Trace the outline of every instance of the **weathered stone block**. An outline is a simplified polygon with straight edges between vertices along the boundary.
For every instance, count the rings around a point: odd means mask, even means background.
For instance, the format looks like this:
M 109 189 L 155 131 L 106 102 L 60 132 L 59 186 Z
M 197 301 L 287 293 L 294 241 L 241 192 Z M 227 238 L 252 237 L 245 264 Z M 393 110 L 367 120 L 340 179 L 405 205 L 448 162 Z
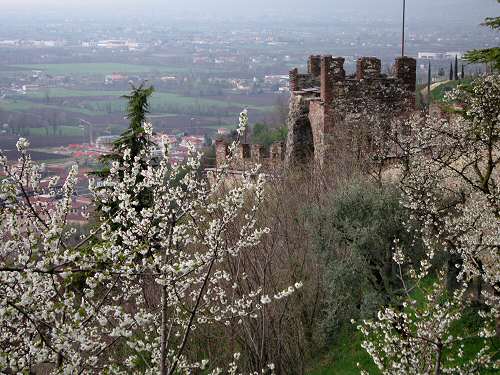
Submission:
M 321 97 L 323 101 L 328 102 L 332 100 L 334 96 L 334 84 L 345 81 L 345 74 L 344 65 L 345 59 L 341 57 L 322 56 L 321 61 L 321 74 L 320 81 L 321 93 Z
M 220 166 L 224 164 L 228 156 L 228 143 L 224 140 L 219 139 L 217 140 L 216 141 L 216 160 L 217 166 Z
M 251 157 L 251 145 L 249 144 L 240 144 L 239 146 L 239 150 L 238 159 L 244 160 L 245 159 L 250 159 Z
M 274 163 L 278 163 L 284 160 L 285 156 L 285 142 L 276 142 L 271 145 L 270 150 L 270 157 L 272 162 Z
M 300 164 L 309 161 L 314 153 L 314 146 L 311 125 L 308 117 L 309 113 L 309 107 L 305 98 L 301 95 L 293 95 L 290 100 L 289 115 L 287 123 L 288 127 L 288 132 L 285 161 L 286 165 L 291 165 Z
M 381 60 L 377 58 L 373 57 L 362 57 L 357 60 L 357 64 L 356 79 L 360 80 L 367 79 L 376 79 L 380 77 L 381 73 Z
M 395 68 L 395 73 L 396 77 L 401 81 L 405 88 L 407 90 L 411 92 L 415 92 L 416 88 L 416 60 L 412 58 L 404 56 L 406 57 L 400 57 L 396 59 Z
M 308 66 L 308 73 L 317 78 L 319 78 L 321 74 L 321 56 L 317 55 L 312 55 L 309 57 Z
M 257 163 L 261 163 L 265 161 L 264 159 L 267 159 L 268 157 L 265 146 L 260 144 L 252 144 L 251 149 L 251 157 L 253 162 Z

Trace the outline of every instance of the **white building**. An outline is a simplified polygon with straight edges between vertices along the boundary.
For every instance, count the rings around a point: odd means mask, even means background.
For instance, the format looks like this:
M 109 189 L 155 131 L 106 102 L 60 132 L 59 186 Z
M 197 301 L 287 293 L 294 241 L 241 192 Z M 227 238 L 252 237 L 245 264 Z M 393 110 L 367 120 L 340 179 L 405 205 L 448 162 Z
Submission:
M 418 55 L 418 59 L 435 60 L 446 60 L 455 59 L 456 56 L 459 59 L 463 59 L 465 53 L 461 52 L 457 52 L 459 51 L 453 52 L 454 51 L 450 52 L 443 52 L 445 53 L 437 52 L 419 52 Z
M 418 59 L 437 60 L 441 60 L 444 58 L 444 54 L 443 53 L 425 52 L 419 52 L 418 55 Z
M 445 55 L 445 59 L 455 59 L 456 56 L 459 59 L 463 59 L 464 55 L 464 53 L 462 52 L 447 52 L 443 55 Z
M 113 143 L 120 137 L 116 135 L 111 135 L 109 136 L 101 136 L 97 138 L 96 142 L 96 146 L 98 149 L 105 150 L 109 150 L 113 147 Z

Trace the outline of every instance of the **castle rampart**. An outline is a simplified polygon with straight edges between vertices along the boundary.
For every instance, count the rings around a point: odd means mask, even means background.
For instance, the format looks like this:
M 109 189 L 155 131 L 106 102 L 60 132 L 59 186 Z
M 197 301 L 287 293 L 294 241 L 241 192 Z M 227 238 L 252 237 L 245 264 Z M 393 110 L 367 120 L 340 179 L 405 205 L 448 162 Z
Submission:
M 288 135 L 286 146 L 282 143 L 273 144 L 269 151 L 261 145 L 242 144 L 237 151 L 231 166 L 234 169 L 248 169 L 249 163 L 260 163 L 265 168 L 274 168 L 283 164 L 290 166 L 313 159 L 321 166 L 340 153 L 349 152 L 351 131 L 369 124 L 368 118 L 378 117 L 389 123 L 391 118 L 408 114 L 415 110 L 416 73 L 416 60 L 409 57 L 396 58 L 392 75 L 383 74 L 381 61 L 375 57 L 361 57 L 357 61 L 355 74 L 347 76 L 344 67 L 345 59 L 341 57 L 313 55 L 309 57 L 307 73 L 300 73 L 297 68 L 290 71 L 290 89 L 291 93 L 288 122 Z M 217 141 L 217 164 L 221 165 L 227 156 L 228 150 L 227 142 Z
M 321 166 L 337 153 L 347 152 L 342 147 L 347 145 L 339 141 L 352 129 L 361 125 L 364 117 L 378 115 L 385 117 L 395 117 L 415 110 L 416 71 L 416 59 L 405 57 L 396 59 L 393 70 L 394 74 L 390 76 L 381 73 L 382 65 L 380 59 L 373 57 L 358 58 L 355 75 L 347 76 L 344 67 L 345 58 L 327 55 L 325 56 L 310 56 L 307 74 L 299 74 L 297 69 L 290 71 L 291 89 L 291 94 L 288 124 L 288 135 L 285 161 L 287 165 L 303 162 L 312 156 Z
M 285 142 L 276 142 L 271 145 L 268 150 L 264 145 L 256 144 L 240 144 L 235 152 L 231 162 L 230 169 L 242 171 L 250 169 L 256 164 L 261 164 L 264 169 L 269 170 L 269 169 L 282 168 L 283 166 L 285 155 Z M 229 143 L 224 140 L 216 140 L 216 158 L 217 166 L 221 166 L 225 164 L 229 157 Z

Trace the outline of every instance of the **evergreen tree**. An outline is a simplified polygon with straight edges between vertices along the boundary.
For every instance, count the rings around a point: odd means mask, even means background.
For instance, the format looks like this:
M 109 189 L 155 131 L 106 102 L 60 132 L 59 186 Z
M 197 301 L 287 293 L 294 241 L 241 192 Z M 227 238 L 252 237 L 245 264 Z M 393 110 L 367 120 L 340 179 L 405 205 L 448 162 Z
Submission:
M 129 126 L 113 144 L 112 151 L 105 155 L 101 156 L 99 160 L 103 167 L 92 174 L 103 180 L 110 175 L 110 169 L 115 162 L 122 164 L 125 158 L 124 150 L 130 150 L 129 160 L 133 161 L 136 157 L 140 157 L 142 150 L 149 146 L 154 145 L 150 139 L 151 131 L 151 125 L 147 123 L 146 117 L 149 112 L 149 99 L 155 89 L 151 86 L 146 88 L 143 82 L 140 86 L 136 87 L 132 85 L 132 89 L 129 95 L 122 96 L 128 100 L 127 113 L 127 117 L 129 121 Z M 149 196 L 148 192 L 144 191 L 139 194 L 139 202 L 138 209 L 148 206 Z M 102 212 L 99 205 L 98 210 L 101 217 L 107 218 L 111 218 L 115 215 L 118 208 L 117 206 L 106 212 Z M 140 160 L 140 163 L 144 169 L 147 168 L 147 160 Z
M 469 51 L 465 56 L 466 60 L 472 63 L 482 63 L 489 64 L 495 70 L 500 70 L 500 47 L 493 47 L 487 49 L 475 50 Z M 490 28 L 494 30 L 500 31 L 500 17 L 493 17 L 489 18 L 486 18 L 485 22 L 482 25 Z M 496 1 L 500 4 L 500 0 Z
M 454 76 L 454 80 L 458 80 L 458 57 L 456 54 L 455 59 L 455 63 Z
M 131 151 L 131 159 L 138 155 L 142 149 L 151 144 L 144 128 L 146 121 L 146 117 L 149 112 L 149 98 L 152 94 L 154 90 L 153 86 L 145 88 L 143 83 L 138 87 L 132 86 L 131 94 L 122 97 L 128 100 L 127 113 L 127 119 L 130 121 L 129 126 L 113 144 L 112 152 L 101 157 L 100 160 L 105 165 L 104 169 L 97 173 L 104 178 L 109 172 L 109 167 L 112 162 L 122 160 L 123 156 L 122 150 L 128 147 Z
M 463 80 L 465 77 L 464 65 L 462 63 L 461 70 L 461 79 Z
M 451 61 L 450 64 L 449 79 L 450 81 L 453 80 L 454 75 L 453 72 L 453 64 Z

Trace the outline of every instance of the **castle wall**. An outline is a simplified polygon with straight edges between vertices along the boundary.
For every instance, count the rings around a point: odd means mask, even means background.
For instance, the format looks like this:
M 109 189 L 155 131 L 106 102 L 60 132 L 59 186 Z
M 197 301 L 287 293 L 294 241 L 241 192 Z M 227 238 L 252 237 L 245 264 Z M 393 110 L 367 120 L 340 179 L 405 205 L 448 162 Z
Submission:
M 257 144 L 240 144 L 232 157 L 229 153 L 229 142 L 222 140 L 216 140 L 216 153 L 217 167 L 220 168 L 228 163 L 228 168 L 232 170 L 241 171 L 246 171 L 252 168 L 257 164 L 260 164 L 265 171 L 274 170 L 277 168 L 282 168 L 285 156 L 285 142 L 276 142 L 271 145 L 269 149 L 263 145 Z
M 354 134 L 361 133 L 360 128 L 375 118 L 390 123 L 390 119 L 413 111 L 415 107 L 416 61 L 408 57 L 396 59 L 394 77 L 387 77 L 381 73 L 381 61 L 373 57 L 362 57 L 357 62 L 357 70 L 355 76 L 347 78 L 343 67 L 345 59 L 322 55 L 320 59 L 320 87 L 315 89 L 298 86 L 298 90 L 292 92 L 288 122 L 288 131 L 286 164 L 291 165 L 311 160 L 310 150 L 313 150 L 314 159 L 319 165 L 323 165 L 340 153 L 349 152 L 354 148 L 359 149 L 363 146 L 363 140 L 354 138 Z M 318 58 L 315 56 L 310 58 L 309 67 L 312 59 L 317 65 Z M 305 129 L 310 129 L 309 136 Z M 312 140 L 312 146 L 308 145 Z
M 356 73 L 352 76 L 347 76 L 344 67 L 345 58 L 339 57 L 314 55 L 309 57 L 307 73 L 299 73 L 298 69 L 290 70 L 290 86 L 291 94 L 287 124 L 288 132 L 286 146 L 282 143 L 273 145 L 269 150 L 260 145 L 241 144 L 232 162 L 230 168 L 242 170 L 248 169 L 250 164 L 258 163 L 270 170 L 282 165 L 291 166 L 313 160 L 321 166 L 331 160 L 355 149 L 358 153 L 371 151 L 369 147 L 364 149 L 366 141 L 363 137 L 363 128 L 375 118 L 389 125 L 392 118 L 401 116 L 415 111 L 416 69 L 416 60 L 408 57 L 397 58 L 394 67 L 395 75 L 389 77 L 381 73 L 381 61 L 374 57 L 363 57 L 358 59 Z M 227 144 L 217 142 L 217 164 L 221 165 L 227 156 Z
M 288 131 L 286 153 L 286 159 L 287 164 L 299 163 L 304 160 L 308 160 L 314 156 L 314 142 L 312 130 L 309 118 L 309 104 L 307 95 L 293 95 L 290 100 L 288 123 Z

